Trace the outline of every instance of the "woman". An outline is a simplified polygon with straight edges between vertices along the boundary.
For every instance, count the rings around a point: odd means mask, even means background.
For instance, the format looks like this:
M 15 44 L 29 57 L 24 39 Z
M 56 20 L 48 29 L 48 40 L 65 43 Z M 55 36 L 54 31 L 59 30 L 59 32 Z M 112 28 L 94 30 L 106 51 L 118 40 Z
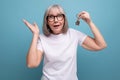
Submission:
M 41 80 L 78 80 L 77 75 L 77 63 L 76 58 L 77 48 L 78 44 L 84 48 L 88 50 L 96 51 L 104 49 L 106 46 L 106 42 L 105 42 L 103 37 L 95 25 L 92 21 L 88 12 L 84 11 L 83 11 L 78 14 L 79 18 L 83 19 L 89 26 L 94 36 L 94 38 L 91 37 L 79 31 L 69 28 L 65 13 L 61 6 L 57 5 L 51 5 L 46 11 L 44 16 L 43 27 L 43 33 L 45 34 L 40 34 L 39 36 L 39 29 L 36 23 L 32 24 L 25 20 L 23 20 L 24 22 L 32 32 L 33 34 L 33 36 L 30 48 L 29 49 L 27 57 L 27 64 L 29 68 L 37 67 L 40 63 L 43 57 L 44 57 L 43 74 Z

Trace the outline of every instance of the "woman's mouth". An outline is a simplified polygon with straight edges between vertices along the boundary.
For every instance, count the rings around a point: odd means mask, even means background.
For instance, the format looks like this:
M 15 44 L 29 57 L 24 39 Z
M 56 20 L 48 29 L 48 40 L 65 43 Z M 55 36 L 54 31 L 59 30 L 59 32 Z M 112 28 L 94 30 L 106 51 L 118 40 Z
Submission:
M 55 25 L 52 27 L 57 28 L 61 25 Z

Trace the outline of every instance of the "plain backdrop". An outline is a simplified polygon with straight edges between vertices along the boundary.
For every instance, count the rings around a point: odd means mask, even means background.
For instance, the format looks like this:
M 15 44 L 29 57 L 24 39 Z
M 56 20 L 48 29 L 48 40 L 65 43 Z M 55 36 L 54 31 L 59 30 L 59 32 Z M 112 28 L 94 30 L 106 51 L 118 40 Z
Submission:
M 64 9 L 66 13 L 69 25 L 69 27 L 79 30 L 87 34 L 88 35 L 93 36 L 88 26 L 85 22 L 81 20 L 80 26 L 76 26 L 75 24 L 76 18 L 76 14 L 84 10 L 89 12 L 93 21 L 99 29 L 104 37 L 107 43 L 107 48 L 101 51 L 96 52 L 92 51 L 88 51 L 79 46 L 78 49 L 77 55 L 78 67 L 77 65 L 78 70 L 77 75 L 78 73 L 79 80 L 120 80 L 120 47 L 119 49 L 120 41 L 120 35 L 119 37 L 120 31 L 120 1 L 118 0 L 0 0 L 0 80 L 40 80 L 41 74 L 42 76 L 42 67 L 43 61 L 38 68 L 31 69 L 27 68 L 26 63 L 26 57 L 31 41 L 32 37 L 32 33 L 30 31 L 24 24 L 21 19 L 25 19 L 27 20 L 31 23 L 35 22 L 39 25 L 40 31 L 40 33 L 42 33 L 42 29 L 43 17 L 44 13 L 48 6 L 52 5 L 53 4 L 57 4 L 61 5 Z

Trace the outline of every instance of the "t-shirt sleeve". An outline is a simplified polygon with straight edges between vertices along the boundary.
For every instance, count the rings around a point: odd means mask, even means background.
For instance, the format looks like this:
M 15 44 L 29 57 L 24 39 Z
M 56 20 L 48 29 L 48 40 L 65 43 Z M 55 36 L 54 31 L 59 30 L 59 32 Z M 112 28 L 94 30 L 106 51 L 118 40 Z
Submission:
M 40 37 L 39 38 L 37 44 L 37 49 L 41 51 L 43 51 L 42 45 Z
M 80 45 L 80 47 L 86 38 L 88 36 L 84 33 L 76 30 L 77 31 L 75 31 L 77 36 L 78 42 Z

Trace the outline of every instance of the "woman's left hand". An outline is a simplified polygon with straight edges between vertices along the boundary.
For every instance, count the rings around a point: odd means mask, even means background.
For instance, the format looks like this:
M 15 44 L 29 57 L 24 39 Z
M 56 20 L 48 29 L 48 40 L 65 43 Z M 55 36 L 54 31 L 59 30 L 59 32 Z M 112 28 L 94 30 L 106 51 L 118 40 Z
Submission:
M 83 11 L 79 13 L 78 16 L 78 17 L 82 19 L 87 23 L 89 24 L 91 21 L 91 19 L 89 13 L 85 11 Z

